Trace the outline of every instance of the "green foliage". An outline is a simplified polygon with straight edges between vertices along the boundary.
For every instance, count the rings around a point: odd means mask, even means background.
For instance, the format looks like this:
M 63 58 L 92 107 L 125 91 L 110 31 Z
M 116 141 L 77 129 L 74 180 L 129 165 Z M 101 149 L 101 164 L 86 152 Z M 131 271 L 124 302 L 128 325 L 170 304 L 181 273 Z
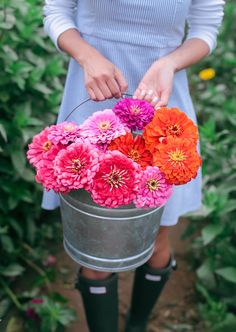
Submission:
M 202 225 L 201 234 L 196 239 L 193 245 L 194 253 L 197 262 L 198 290 L 201 295 L 202 303 L 200 307 L 203 316 L 206 320 L 209 330 L 215 332 L 224 332 L 236 330 L 236 230 L 236 140 L 235 136 L 236 126 L 236 98 L 235 94 L 236 72 L 236 34 L 236 10 L 234 1 L 228 1 L 225 10 L 224 23 L 220 34 L 216 51 L 192 70 L 191 74 L 192 80 L 191 85 L 199 118 L 204 181 L 203 191 L 204 197 L 204 206 L 202 212 L 194 216 L 195 219 L 202 218 L 202 224 L 197 220 L 195 226 L 191 225 L 186 234 L 191 234 Z M 204 68 L 213 68 L 216 72 L 216 77 L 208 81 L 201 81 L 197 73 Z
M 1 257 L 0 268 L 0 314 L 2 318 L 9 307 L 9 299 L 18 309 L 22 311 L 22 295 L 13 291 L 15 282 L 23 280 L 30 269 L 35 271 L 38 276 L 32 284 L 33 288 L 46 284 L 48 288 L 54 274 L 52 270 L 42 266 L 42 261 L 48 254 L 46 241 L 54 239 L 57 234 L 58 223 L 47 224 L 42 222 L 40 204 L 42 193 L 41 188 L 35 183 L 33 171 L 26 161 L 26 148 L 33 135 L 39 132 L 45 126 L 54 122 L 62 92 L 62 84 L 61 79 L 65 73 L 64 59 L 56 50 L 43 31 L 42 24 L 42 0 L 2 0 L 0 4 L 0 105 L 1 112 L 0 127 L 0 185 L 1 189 L 0 210 L 0 253 Z
M 32 319 L 26 319 L 26 326 L 29 331 L 48 332 L 59 332 L 65 330 L 62 328 L 69 325 L 76 317 L 75 311 L 70 308 L 66 307 L 66 303 L 63 297 L 62 299 L 57 293 L 50 298 L 43 296 L 37 300 L 43 301 L 38 303 L 32 303 L 32 300 L 30 303 L 26 304 L 24 308 L 28 317 Z

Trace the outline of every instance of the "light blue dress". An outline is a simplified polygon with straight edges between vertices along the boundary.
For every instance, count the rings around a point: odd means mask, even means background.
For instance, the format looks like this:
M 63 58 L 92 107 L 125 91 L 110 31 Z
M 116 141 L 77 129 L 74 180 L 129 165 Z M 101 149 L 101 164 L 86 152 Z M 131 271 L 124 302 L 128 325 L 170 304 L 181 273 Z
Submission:
M 59 35 L 69 28 L 77 28 L 84 39 L 106 57 L 120 69 L 128 82 L 129 92 L 134 92 L 143 76 L 153 62 L 171 52 L 181 45 L 184 35 L 185 23 L 188 18 L 190 28 L 187 38 L 199 38 L 205 41 L 209 46 L 210 51 L 214 48 L 217 31 L 222 18 L 224 1 L 220 0 L 132 0 L 79 0 L 77 5 L 77 0 L 47 0 L 44 7 L 45 18 L 44 22 L 46 30 L 56 45 Z M 201 208 L 201 172 L 199 171 L 198 177 L 187 184 L 175 187 L 173 195 L 166 204 L 162 218 L 161 224 L 167 226 L 176 224 L 180 215 Z M 83 71 L 76 61 L 71 58 L 69 66 L 63 98 L 59 113 L 58 122 L 64 121 L 70 111 L 89 96 L 84 86 Z M 183 111 L 196 123 L 196 117 L 189 91 L 188 82 L 185 69 L 175 74 L 172 94 L 168 106 L 178 107 Z M 96 110 L 113 106 L 115 100 L 110 100 L 100 103 L 90 102 L 77 111 L 70 119 L 81 123 Z M 53 209 L 59 205 L 59 198 L 53 191 L 44 194 L 42 207 L 46 209 Z M 204 12 L 208 14 L 204 18 Z

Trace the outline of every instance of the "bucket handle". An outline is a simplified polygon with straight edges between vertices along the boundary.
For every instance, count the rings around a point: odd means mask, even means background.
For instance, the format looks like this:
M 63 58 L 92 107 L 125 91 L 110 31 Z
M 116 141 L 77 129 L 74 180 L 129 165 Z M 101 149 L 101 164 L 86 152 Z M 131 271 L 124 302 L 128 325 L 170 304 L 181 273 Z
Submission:
M 80 104 L 73 108 L 71 112 L 67 115 L 64 121 L 67 121 L 70 116 L 78 109 L 83 105 L 89 101 L 93 100 L 90 98 L 88 98 L 86 99 L 80 103 Z M 121 96 L 123 97 L 125 96 L 129 97 L 132 97 L 133 95 L 129 93 L 125 93 Z

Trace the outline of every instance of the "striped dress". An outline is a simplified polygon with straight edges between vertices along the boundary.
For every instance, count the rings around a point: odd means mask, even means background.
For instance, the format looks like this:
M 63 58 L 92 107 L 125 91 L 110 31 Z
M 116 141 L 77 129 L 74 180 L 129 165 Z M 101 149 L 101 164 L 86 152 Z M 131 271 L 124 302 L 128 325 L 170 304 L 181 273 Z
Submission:
M 134 92 L 143 76 L 153 62 L 175 50 L 183 41 L 186 21 L 189 27 L 186 39 L 199 38 L 206 42 L 209 47 L 209 53 L 213 50 L 216 44 L 216 36 L 222 19 L 224 0 L 77 0 L 46 0 L 44 8 L 44 27 L 60 52 L 57 42 L 59 36 L 68 29 L 73 28 L 78 29 L 84 39 L 119 68 L 124 75 L 128 83 L 130 93 Z M 201 208 L 201 171 L 199 171 L 198 176 L 187 184 L 175 187 L 174 192 L 165 207 L 161 222 L 165 226 L 175 225 L 182 214 Z M 58 118 L 58 122 L 64 121 L 68 113 L 81 102 L 89 97 L 84 85 L 83 71 L 75 59 L 70 59 L 67 77 L 62 101 Z M 168 107 L 178 107 L 184 112 L 196 123 L 196 117 L 189 91 L 188 82 L 185 69 L 175 73 L 173 90 L 169 102 Z M 111 107 L 114 103 L 114 99 L 103 102 L 90 102 L 84 105 L 68 120 L 74 120 L 81 123 L 95 111 Z M 46 209 L 55 209 L 59 204 L 59 198 L 54 192 L 44 193 L 42 207 Z

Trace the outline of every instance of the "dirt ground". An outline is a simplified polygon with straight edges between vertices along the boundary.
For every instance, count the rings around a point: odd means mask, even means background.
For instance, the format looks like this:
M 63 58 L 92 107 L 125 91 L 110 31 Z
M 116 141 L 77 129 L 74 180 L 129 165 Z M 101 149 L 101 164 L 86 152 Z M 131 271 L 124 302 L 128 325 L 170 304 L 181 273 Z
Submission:
M 187 331 L 194 332 L 206 332 L 200 320 L 195 302 L 194 285 L 195 276 L 194 272 L 189 270 L 186 260 L 186 255 L 189 243 L 180 239 L 182 233 L 186 226 L 187 220 L 181 220 L 177 225 L 171 229 L 171 240 L 174 254 L 178 264 L 178 269 L 172 273 L 170 280 L 166 286 L 159 301 L 155 307 L 152 315 L 150 321 L 148 332 L 165 332 L 178 331 L 183 332 Z M 78 291 L 74 288 L 74 281 L 79 266 L 66 254 L 62 247 L 60 252 L 57 256 L 58 268 L 61 273 L 57 282 L 54 286 L 55 290 L 68 298 L 71 306 L 76 309 L 79 318 L 68 328 L 66 332 L 88 332 L 80 295 Z M 133 276 L 133 272 L 119 273 L 120 314 L 119 321 L 120 327 L 119 332 L 123 332 L 125 317 L 130 301 Z

